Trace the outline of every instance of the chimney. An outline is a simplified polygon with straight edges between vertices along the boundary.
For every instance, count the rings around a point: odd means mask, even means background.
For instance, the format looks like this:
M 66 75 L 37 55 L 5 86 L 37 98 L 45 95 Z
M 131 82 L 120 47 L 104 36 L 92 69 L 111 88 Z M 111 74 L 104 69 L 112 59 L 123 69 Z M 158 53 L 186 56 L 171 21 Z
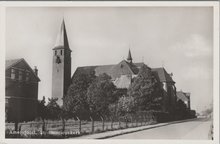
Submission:
M 173 75 L 173 73 L 170 73 L 171 78 Z
M 34 66 L 34 71 L 35 75 L 39 76 L 38 75 L 38 71 L 37 66 Z

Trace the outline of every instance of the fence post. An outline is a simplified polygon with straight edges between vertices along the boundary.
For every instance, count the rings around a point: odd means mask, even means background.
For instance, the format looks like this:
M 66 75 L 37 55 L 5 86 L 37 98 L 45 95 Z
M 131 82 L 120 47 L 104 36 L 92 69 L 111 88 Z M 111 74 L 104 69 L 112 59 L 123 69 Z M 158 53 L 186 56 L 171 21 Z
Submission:
M 140 116 L 140 126 L 142 126 L 142 116 Z
M 104 120 L 102 116 L 100 116 L 102 121 L 102 129 L 104 132 Z
M 152 124 L 153 118 L 153 116 L 151 114 L 150 120 L 150 124 Z
M 42 133 L 41 138 L 44 138 L 45 132 L 45 121 L 43 119 L 42 126 Z
M 20 135 L 22 125 L 21 123 L 19 126 L 19 133 Z
M 14 126 L 15 126 L 14 130 L 17 131 L 18 129 L 18 122 L 16 121 Z
M 147 125 L 147 115 L 145 115 L 145 125 Z
M 127 122 L 127 117 L 125 117 L 126 127 L 127 128 L 128 127 Z
M 133 117 L 131 115 L 131 127 L 133 127 Z
M 137 116 L 135 120 L 136 122 L 136 128 L 138 125 L 138 121 Z
M 121 124 L 120 119 L 119 117 L 119 130 L 121 128 Z
M 146 125 L 146 114 L 144 117 L 144 125 Z
M 149 118 L 148 117 L 150 116 L 146 115 L 146 124 L 148 125 Z
M 142 124 L 143 120 L 143 116 L 141 114 L 140 118 L 141 122 L 141 127 L 143 123 Z
M 92 122 L 91 129 L 91 133 L 94 133 L 94 121 L 90 115 L 90 118 Z
M 65 132 L 64 134 L 65 130 L 65 119 L 62 118 L 62 131 L 65 136 Z
M 113 128 L 113 118 L 111 118 L 111 131 Z
M 43 119 L 42 128 L 42 133 L 46 132 L 45 131 L 45 121 Z
M 76 115 L 76 117 L 79 122 L 79 134 L 81 134 L 81 119 L 79 119 Z

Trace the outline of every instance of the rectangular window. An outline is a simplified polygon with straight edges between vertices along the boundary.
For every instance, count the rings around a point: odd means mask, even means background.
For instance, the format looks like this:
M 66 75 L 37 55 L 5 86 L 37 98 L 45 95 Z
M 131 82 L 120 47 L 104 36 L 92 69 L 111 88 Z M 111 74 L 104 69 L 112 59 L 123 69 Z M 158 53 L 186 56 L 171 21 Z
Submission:
M 19 74 L 17 69 L 15 72 L 15 79 L 18 79 Z
M 57 55 L 57 51 L 55 49 L 55 57 Z
M 8 103 L 8 98 L 5 99 L 6 106 L 7 106 L 9 102 Z
M 60 52 L 61 56 L 62 54 L 62 49 Z
M 20 69 L 19 71 L 19 81 L 22 81 L 23 76 L 22 78 L 23 73 Z
M 11 79 L 15 79 L 15 69 L 12 68 L 11 71 Z
M 29 81 L 30 77 L 30 76 L 29 72 L 26 72 L 26 79 L 24 80 Z

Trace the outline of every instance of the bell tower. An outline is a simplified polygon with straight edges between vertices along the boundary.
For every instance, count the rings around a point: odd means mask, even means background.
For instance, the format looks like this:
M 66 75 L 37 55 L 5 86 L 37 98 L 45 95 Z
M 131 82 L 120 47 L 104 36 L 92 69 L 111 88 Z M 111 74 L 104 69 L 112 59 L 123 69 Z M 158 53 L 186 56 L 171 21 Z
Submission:
M 53 49 L 53 55 L 52 74 L 52 98 L 58 98 L 58 101 L 57 101 L 60 106 L 63 105 L 63 98 L 66 94 L 71 81 L 71 50 L 69 47 L 68 39 L 64 21 L 63 19 L 61 26 L 61 28 L 57 36 L 57 39 L 55 45 Z

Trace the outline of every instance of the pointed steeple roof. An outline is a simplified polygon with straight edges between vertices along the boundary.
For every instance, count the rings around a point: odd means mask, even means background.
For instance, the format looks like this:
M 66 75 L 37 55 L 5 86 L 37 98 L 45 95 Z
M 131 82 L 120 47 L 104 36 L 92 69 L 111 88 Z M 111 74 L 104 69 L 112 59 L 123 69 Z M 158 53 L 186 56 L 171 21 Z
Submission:
M 64 19 L 63 20 L 61 26 L 61 28 L 59 32 L 58 33 L 54 49 L 61 49 L 62 48 L 69 49 L 69 45 L 68 40 L 66 29 Z
M 131 63 L 132 62 L 132 58 L 131 53 L 129 48 L 128 58 L 127 56 L 127 61 Z

